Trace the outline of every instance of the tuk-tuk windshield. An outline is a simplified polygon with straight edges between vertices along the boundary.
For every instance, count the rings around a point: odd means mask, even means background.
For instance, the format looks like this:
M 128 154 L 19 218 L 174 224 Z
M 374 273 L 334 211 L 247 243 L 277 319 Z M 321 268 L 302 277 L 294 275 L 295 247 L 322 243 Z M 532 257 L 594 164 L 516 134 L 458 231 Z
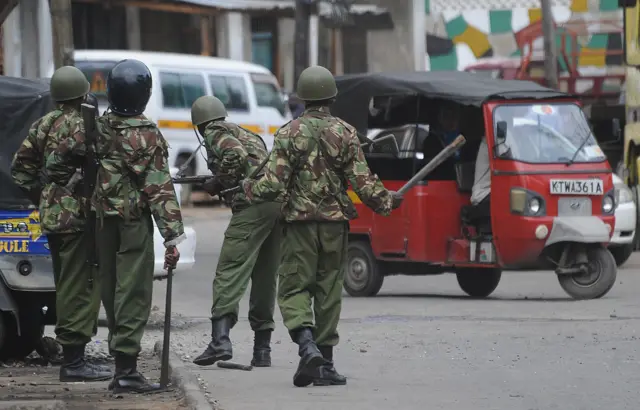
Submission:
M 506 138 L 502 147 L 497 147 L 497 151 L 500 157 L 531 163 L 601 162 L 607 159 L 598 145 L 579 106 L 569 103 L 549 104 L 506 105 L 496 108 L 494 114 L 494 135 L 497 135 L 498 123 L 502 121 L 506 122 Z

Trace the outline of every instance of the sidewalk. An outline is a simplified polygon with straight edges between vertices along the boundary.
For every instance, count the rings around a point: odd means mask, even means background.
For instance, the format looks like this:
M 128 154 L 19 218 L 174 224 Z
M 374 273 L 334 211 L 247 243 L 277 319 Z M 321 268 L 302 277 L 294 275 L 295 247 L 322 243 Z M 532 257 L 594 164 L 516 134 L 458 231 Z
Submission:
M 59 367 L 44 363 L 42 359 L 33 355 L 25 362 L 4 364 L 0 365 L 0 409 L 57 409 L 80 410 L 124 410 L 139 409 L 172 410 L 187 409 L 181 392 L 177 389 L 167 392 L 150 395 L 127 394 L 123 395 L 113 395 L 106 389 L 109 381 L 88 383 L 61 383 L 58 379 Z M 151 380 L 158 380 L 160 372 L 159 358 L 147 350 L 140 357 L 139 368 L 144 375 Z M 101 362 L 113 366 L 113 362 Z

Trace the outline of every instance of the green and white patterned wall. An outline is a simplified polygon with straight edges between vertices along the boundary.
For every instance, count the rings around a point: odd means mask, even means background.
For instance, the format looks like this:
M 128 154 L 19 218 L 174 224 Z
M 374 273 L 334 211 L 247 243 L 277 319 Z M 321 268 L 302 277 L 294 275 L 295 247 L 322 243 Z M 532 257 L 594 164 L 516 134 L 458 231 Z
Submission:
M 428 70 L 462 70 L 468 65 L 486 57 L 517 57 L 526 43 L 527 34 L 542 19 L 538 0 L 425 0 L 425 11 L 427 15 L 427 52 L 426 65 Z M 607 56 L 606 51 L 622 50 L 622 12 L 618 7 L 618 0 L 562 0 L 553 2 L 552 12 L 558 28 L 558 45 L 564 30 L 569 30 L 578 36 L 579 67 L 594 67 L 617 66 L 622 65 L 622 56 L 611 53 Z M 534 48 L 542 48 L 542 38 L 538 38 L 534 44 Z M 569 44 L 566 51 L 571 51 Z

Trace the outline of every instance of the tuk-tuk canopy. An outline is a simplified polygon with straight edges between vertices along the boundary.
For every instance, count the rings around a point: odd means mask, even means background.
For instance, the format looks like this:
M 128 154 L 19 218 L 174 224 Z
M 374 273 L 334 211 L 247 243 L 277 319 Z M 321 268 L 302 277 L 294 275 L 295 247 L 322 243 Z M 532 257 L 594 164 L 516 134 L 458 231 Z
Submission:
M 493 79 L 476 73 L 453 71 L 442 72 L 394 72 L 359 74 L 353 74 L 336 77 L 338 96 L 331 110 L 333 114 L 345 120 L 361 132 L 366 133 L 367 128 L 386 128 L 414 122 L 424 122 L 423 111 L 433 108 L 427 100 L 448 101 L 463 105 L 479 107 L 486 101 L 496 99 L 534 99 L 569 98 L 568 94 L 547 88 L 530 81 L 507 80 Z M 378 117 L 373 118 L 370 112 L 370 104 L 373 97 L 379 97 L 383 105 L 395 110 L 397 115 Z
M 0 76 L 0 209 L 27 208 L 31 203 L 13 182 L 10 169 L 13 156 L 25 139 L 32 124 L 52 109 L 53 104 L 50 98 L 49 87 L 49 80 L 37 80 Z

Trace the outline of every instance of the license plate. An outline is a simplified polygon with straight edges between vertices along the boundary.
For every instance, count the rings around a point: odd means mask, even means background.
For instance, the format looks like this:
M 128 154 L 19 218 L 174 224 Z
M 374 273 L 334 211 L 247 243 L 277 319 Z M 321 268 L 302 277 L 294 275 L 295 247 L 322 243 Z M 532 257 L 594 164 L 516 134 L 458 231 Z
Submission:
M 550 182 L 550 193 L 557 195 L 588 195 L 599 196 L 603 195 L 603 181 L 600 179 L 552 179 Z

